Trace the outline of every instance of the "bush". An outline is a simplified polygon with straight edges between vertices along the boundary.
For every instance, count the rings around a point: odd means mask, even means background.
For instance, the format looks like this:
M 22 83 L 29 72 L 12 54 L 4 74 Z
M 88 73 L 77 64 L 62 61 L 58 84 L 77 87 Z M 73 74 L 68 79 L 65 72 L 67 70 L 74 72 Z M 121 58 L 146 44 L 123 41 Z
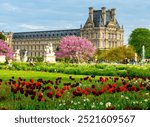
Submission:
M 28 63 L 14 62 L 13 61 L 12 66 L 10 69 L 17 70 L 26 70 L 41 71 L 59 73 L 69 74 L 82 75 L 91 75 L 108 76 L 122 76 L 124 77 L 129 76 L 150 77 L 150 66 L 148 65 L 140 66 L 126 65 L 122 65 L 104 64 L 98 64 L 94 65 L 90 64 L 81 65 L 77 64 L 71 64 L 57 63 L 53 64 L 47 63 L 38 63 L 38 62 L 33 66 L 29 65 Z M 8 66 L 4 64 L 0 64 L 0 69 L 6 69 L 7 67 Z

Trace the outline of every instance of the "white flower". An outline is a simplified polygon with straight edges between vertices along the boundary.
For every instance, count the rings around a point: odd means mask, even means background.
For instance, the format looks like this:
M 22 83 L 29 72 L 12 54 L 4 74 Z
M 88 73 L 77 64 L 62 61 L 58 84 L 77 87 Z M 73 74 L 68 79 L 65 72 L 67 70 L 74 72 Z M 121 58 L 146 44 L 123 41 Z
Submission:
M 62 106 L 62 104 L 59 104 L 59 106 Z
M 94 108 L 97 106 L 93 105 L 90 107 Z
M 121 98 L 124 98 L 124 95 L 121 95 Z
M 111 102 L 107 102 L 106 104 L 106 108 L 111 107 Z
M 148 102 L 148 99 L 143 100 L 146 102 Z
M 138 101 L 134 101 L 133 104 L 138 104 L 139 102 Z
M 126 96 L 125 99 L 129 100 L 128 99 L 130 98 Z
M 147 95 L 149 95 L 149 93 L 144 94 Z
M 103 102 L 100 102 L 100 105 L 103 105 Z
M 87 102 L 89 102 L 90 101 L 87 97 Z
M 74 105 L 77 105 L 77 103 L 74 103 Z
M 140 102 L 136 101 L 137 104 Z

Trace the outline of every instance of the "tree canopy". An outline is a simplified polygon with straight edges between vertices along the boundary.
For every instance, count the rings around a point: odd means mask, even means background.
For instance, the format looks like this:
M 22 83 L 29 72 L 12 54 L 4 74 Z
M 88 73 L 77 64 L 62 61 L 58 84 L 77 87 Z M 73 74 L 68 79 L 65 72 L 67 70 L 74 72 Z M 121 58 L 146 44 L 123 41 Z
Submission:
M 146 58 L 150 58 L 150 30 L 145 28 L 138 28 L 134 30 L 133 30 L 129 38 L 129 44 L 133 46 L 134 46 L 135 49 L 139 56 L 143 55 L 142 54 L 142 47 L 144 44 L 145 48 L 145 56 Z
M 7 44 L 7 43 L 2 40 L 0 40 L 0 56 L 5 55 L 7 59 L 8 58 L 12 59 L 13 57 L 13 51 Z
M 97 51 L 97 60 L 100 61 L 115 62 L 123 62 L 123 60 L 127 59 L 125 58 L 130 59 L 135 57 L 135 52 L 133 47 L 131 46 L 126 46 L 128 47 L 122 46 L 120 47 L 114 48 L 107 50 L 101 51 Z
M 4 36 L 1 32 L 0 34 L 0 39 L 4 41 L 6 40 L 5 34 Z
M 63 37 L 60 43 L 59 51 L 57 52 L 56 53 L 57 58 L 67 58 L 71 60 L 73 62 L 79 63 L 86 62 L 93 57 L 96 50 L 96 49 L 91 42 L 86 39 L 80 38 L 82 37 L 70 36 L 65 36 L 67 37 Z

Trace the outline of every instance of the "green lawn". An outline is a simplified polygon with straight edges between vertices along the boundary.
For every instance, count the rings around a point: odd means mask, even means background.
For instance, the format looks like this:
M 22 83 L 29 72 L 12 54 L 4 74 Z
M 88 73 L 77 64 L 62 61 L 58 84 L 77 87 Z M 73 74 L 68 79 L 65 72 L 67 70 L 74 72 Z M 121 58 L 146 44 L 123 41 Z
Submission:
M 64 79 L 62 80 L 67 80 L 70 75 L 66 74 L 58 73 L 52 73 L 44 72 L 28 71 L 16 71 L 12 70 L 14 71 L 10 70 L 0 70 L 0 79 L 3 79 L 3 81 L 8 81 L 8 79 L 9 79 L 13 76 L 14 76 L 16 80 L 18 77 L 25 78 L 28 80 L 31 79 L 37 80 L 37 79 L 41 78 L 45 80 L 50 80 L 48 79 L 53 80 L 54 80 L 58 77 L 62 77 Z M 79 78 L 83 77 L 83 75 L 72 75 L 71 73 L 72 76 L 78 79 Z

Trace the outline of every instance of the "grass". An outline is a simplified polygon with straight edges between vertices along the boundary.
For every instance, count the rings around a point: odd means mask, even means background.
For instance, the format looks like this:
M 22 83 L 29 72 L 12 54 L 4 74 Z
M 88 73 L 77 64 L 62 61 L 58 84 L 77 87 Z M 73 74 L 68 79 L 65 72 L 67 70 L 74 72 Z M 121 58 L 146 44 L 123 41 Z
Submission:
M 106 109 L 105 105 L 109 102 L 117 109 L 121 110 L 127 107 L 131 108 L 132 107 L 135 109 L 150 109 L 150 102 L 149 95 L 149 91 L 145 90 L 136 92 L 124 92 L 111 94 L 107 92 L 99 96 L 90 95 L 84 96 L 86 95 L 74 97 L 69 91 L 65 92 L 61 98 L 55 98 L 49 99 L 45 102 L 38 102 L 37 98 L 33 100 L 30 99 L 30 96 L 26 97 L 23 95 L 19 93 L 15 94 L 15 95 L 10 91 L 10 87 L 6 85 L 5 86 L 4 83 L 0 86 L 0 109 L 25 109 L 29 110 L 36 109 L 83 109 L 93 109 L 97 110 L 102 109 Z M 69 75 L 65 74 L 57 73 L 42 72 L 28 71 L 18 71 L 4 70 L 0 70 L 0 79 L 3 79 L 3 82 L 8 81 L 13 75 L 17 81 L 18 76 L 27 79 L 28 81 L 31 79 L 37 80 L 37 79 L 41 78 L 45 80 L 49 80 L 49 79 L 53 81 L 58 77 L 62 77 L 62 84 L 65 82 L 70 82 Z M 83 75 L 72 75 L 78 82 L 82 77 L 83 79 Z M 82 85 L 88 86 L 88 83 L 84 83 L 84 81 Z M 96 85 L 96 82 L 92 82 L 94 84 Z M 98 78 L 98 76 L 95 77 Z
M 14 76 L 16 80 L 18 77 L 26 78 L 27 80 L 32 79 L 36 80 L 40 78 L 44 79 L 45 80 L 50 80 L 48 79 L 54 80 L 58 77 L 62 77 L 65 82 L 67 80 L 69 76 L 68 74 L 56 73 L 41 72 L 31 71 L 23 71 L 19 70 L 21 71 L 12 70 L 14 71 L 10 70 L 0 70 L 0 79 L 3 79 L 3 81 L 7 81 L 13 76 Z M 74 77 L 78 79 L 84 76 L 82 75 L 71 75 Z

